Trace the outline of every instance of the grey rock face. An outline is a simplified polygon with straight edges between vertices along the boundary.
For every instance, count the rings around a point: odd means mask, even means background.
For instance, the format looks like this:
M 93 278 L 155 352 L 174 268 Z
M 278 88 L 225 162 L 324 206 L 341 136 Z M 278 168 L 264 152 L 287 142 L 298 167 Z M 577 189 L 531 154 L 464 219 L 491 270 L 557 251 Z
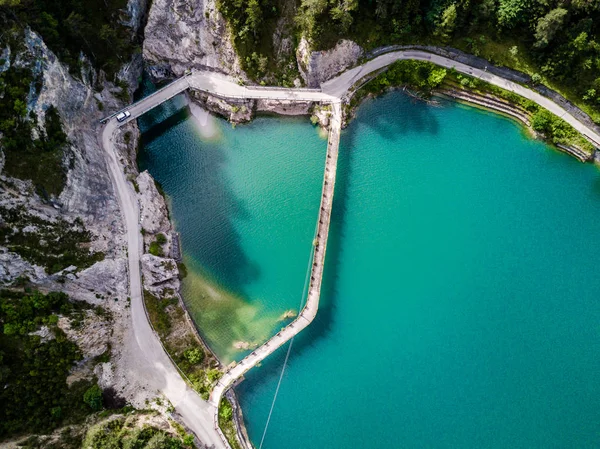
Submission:
M 319 87 L 323 82 L 328 80 L 356 64 L 358 60 L 363 54 L 363 50 L 359 45 L 352 41 L 348 40 L 342 40 L 332 49 L 325 51 L 311 51 L 310 46 L 307 40 L 303 38 L 297 48 L 296 56 L 300 73 L 308 87 Z
M 137 176 L 137 182 L 139 190 L 139 195 L 141 214 L 141 225 L 145 232 L 151 234 L 156 234 L 160 232 L 167 234 L 171 233 L 171 225 L 168 219 L 168 214 L 167 207 L 163 198 L 158 191 L 152 177 L 147 170 Z
M 122 106 L 111 92 L 115 87 L 110 83 L 105 83 L 102 91 L 96 92 L 93 87 L 97 83 L 92 72 L 86 69 L 82 71 L 81 80 L 75 79 L 35 32 L 26 29 L 23 38 L 25 49 L 16 56 L 15 64 L 28 67 L 41 82 L 41 88 L 28 99 L 28 108 L 39 117 L 39 123 L 43 123 L 46 112 L 50 106 L 55 106 L 61 117 L 64 130 L 67 134 L 70 144 L 63 162 L 68 169 L 66 185 L 61 194 L 51 205 L 46 204 L 34 192 L 30 182 L 2 177 L 4 187 L 0 187 L 3 206 L 8 208 L 22 206 L 45 220 L 52 220 L 59 216 L 70 222 L 79 217 L 93 236 L 90 250 L 104 252 L 106 257 L 101 269 L 102 279 L 95 280 L 85 275 L 87 285 L 100 291 L 115 283 L 123 284 L 112 289 L 126 291 L 126 277 L 120 272 L 125 266 L 111 261 L 125 257 L 125 243 L 119 205 L 106 167 L 104 151 L 98 143 L 99 120 L 105 113 L 101 109 L 114 110 Z M 79 275 L 66 278 L 75 285 L 56 285 L 53 277 L 48 277 L 42 268 L 33 266 L 16 255 L 5 250 L 0 256 L 0 279 L 7 283 L 24 274 L 36 283 L 60 290 L 77 290 Z M 139 77 L 141 65 L 128 69 Z M 4 49 L 1 54 L 9 54 L 12 49 Z M 99 285 L 102 281 L 108 284 Z
M 150 10 L 145 32 L 145 39 L 143 47 L 143 55 L 150 73 L 156 79 L 162 79 L 174 76 L 180 76 L 189 68 L 208 68 L 234 75 L 241 74 L 239 63 L 231 42 L 225 21 L 217 10 L 215 0 L 154 0 Z
M 171 296 L 178 292 L 180 287 L 179 274 L 178 268 L 176 263 L 173 259 L 154 256 L 150 254 L 145 254 L 140 258 L 143 277 L 144 288 L 159 297 L 167 296 Z M 170 290 L 170 295 L 168 294 Z

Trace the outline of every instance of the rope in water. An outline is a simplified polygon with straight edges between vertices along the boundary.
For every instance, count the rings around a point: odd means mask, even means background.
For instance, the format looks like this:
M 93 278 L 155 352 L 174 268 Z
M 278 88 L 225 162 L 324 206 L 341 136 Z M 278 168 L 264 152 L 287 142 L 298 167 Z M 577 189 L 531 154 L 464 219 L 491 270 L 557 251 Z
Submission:
M 272 415 L 278 394 L 291 351 L 295 336 L 291 338 L 279 378 L 274 396 L 259 446 L 259 449 L 262 449 L 264 441 Z M 303 292 L 300 303 L 300 310 L 302 309 L 307 292 L 308 287 L 310 283 L 309 280 L 312 269 L 314 246 L 312 246 L 309 261 L 309 266 L 307 270 L 305 280 Z M 315 231 L 315 237 L 318 229 L 318 222 Z

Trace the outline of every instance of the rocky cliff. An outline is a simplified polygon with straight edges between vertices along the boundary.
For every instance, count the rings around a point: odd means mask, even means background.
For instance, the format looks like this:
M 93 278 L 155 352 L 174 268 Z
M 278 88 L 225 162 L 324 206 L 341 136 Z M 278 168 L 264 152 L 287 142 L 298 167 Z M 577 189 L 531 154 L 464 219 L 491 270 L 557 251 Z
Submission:
M 81 79 L 75 79 L 46 46 L 37 34 L 27 29 L 23 36 L 25 48 L 13 62 L 18 65 L 30 67 L 40 86 L 35 95 L 31 95 L 27 108 L 41 120 L 52 105 L 58 110 L 70 145 L 63 161 L 68 167 L 66 186 L 56 201 L 49 203 L 36 194 L 30 182 L 2 177 L 0 205 L 9 209 L 21 206 L 41 219 L 50 222 L 55 222 L 59 217 L 71 223 L 76 219 L 81 220 L 86 229 L 93 233 L 90 250 L 104 253 L 107 259 L 99 264 L 106 270 L 114 270 L 114 279 L 124 284 L 124 276 L 112 261 L 123 257 L 122 225 L 119 214 L 119 208 L 106 167 L 103 152 L 97 141 L 98 123 L 103 114 L 99 108 L 116 108 L 120 105 L 114 94 L 121 89 L 107 82 L 101 91 L 96 91 L 91 87 L 98 82 L 89 67 L 82 70 Z M 0 268 L 5 283 L 26 272 L 31 275 L 31 281 L 51 287 L 54 279 L 38 267 L 23 265 L 20 258 L 5 248 Z M 88 270 L 96 271 L 99 267 L 92 267 L 76 275 L 72 281 L 89 276 Z M 93 285 L 97 289 L 103 289 L 103 285 Z M 15 266 L 21 266 L 16 272 Z
M 148 16 L 143 47 L 143 55 L 148 70 L 156 80 L 182 75 L 186 69 L 197 68 L 205 68 L 217 70 L 233 75 L 242 75 L 238 59 L 232 45 L 227 26 L 222 16 L 217 9 L 215 0 L 154 0 Z
M 74 338 L 81 348 L 87 361 L 109 347 L 110 360 L 91 367 L 84 374 L 90 377 L 93 368 L 102 388 L 112 388 L 133 405 L 144 408 L 147 400 L 152 400 L 157 393 L 145 385 L 144 380 L 130 375 L 132 367 L 136 362 L 135 348 L 129 343 L 135 340 L 130 331 L 131 318 L 129 305 L 127 271 L 127 250 L 119 204 L 106 165 L 104 152 L 98 141 L 99 120 L 111 111 L 120 109 L 136 87 L 142 68 L 140 55 L 124 64 L 117 76 L 117 83 L 108 82 L 102 72 L 96 72 L 82 56 L 80 73 L 73 73 L 63 64 L 35 32 L 25 29 L 12 39 L 16 44 L 0 49 L 0 54 L 4 55 L 0 73 L 11 69 L 11 65 L 30 70 L 34 78 L 27 101 L 27 112 L 41 124 L 51 106 L 58 111 L 63 129 L 69 139 L 63 162 L 66 171 L 66 183 L 59 197 L 41 197 L 30 181 L 11 178 L 0 171 L 0 226 L 4 233 L 11 232 L 49 248 L 61 243 L 60 239 L 87 234 L 86 242 L 75 245 L 80 252 L 101 255 L 82 268 L 71 266 L 57 271 L 33 262 L 11 247 L 0 244 L 0 281 L 4 286 L 23 281 L 43 291 L 58 290 L 66 292 L 74 299 L 102 306 L 111 316 L 110 327 L 90 317 L 89 329 L 98 339 L 87 341 L 83 331 L 80 339 Z M 134 124 L 121 135 L 120 155 L 126 171 L 137 174 L 135 163 L 135 146 L 139 134 Z M 132 33 L 144 23 L 145 0 L 130 0 L 129 5 Z M 42 132 L 34 127 L 34 133 Z
M 332 78 L 356 64 L 358 60 L 363 54 L 362 48 L 354 42 L 349 40 L 340 40 L 335 47 L 329 50 L 323 51 L 312 51 L 308 42 L 305 38 L 302 38 L 298 46 L 296 53 L 299 71 L 304 80 L 305 84 L 309 87 L 319 87 L 323 82 Z

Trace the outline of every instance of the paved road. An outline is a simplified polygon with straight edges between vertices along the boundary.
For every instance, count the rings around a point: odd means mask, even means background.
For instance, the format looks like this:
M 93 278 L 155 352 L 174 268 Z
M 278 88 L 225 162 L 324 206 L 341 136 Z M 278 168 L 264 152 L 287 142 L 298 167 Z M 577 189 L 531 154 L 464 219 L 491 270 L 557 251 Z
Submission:
M 139 210 L 135 193 L 125 178 L 122 167 L 117 159 L 113 143 L 113 136 L 118 126 L 116 120 L 111 120 L 102 132 L 102 145 L 105 150 L 106 159 L 115 190 L 119 198 L 127 235 L 132 324 L 132 329 L 139 347 L 139 351 L 153 369 L 131 374 L 142 376 L 151 387 L 162 392 L 170 401 L 182 417 L 185 423 L 203 443 L 216 449 L 227 449 L 213 424 L 213 419 L 216 409 L 210 404 L 200 398 L 197 393 L 187 385 L 162 348 L 146 317 L 142 296 L 140 265 L 140 257 L 143 249 L 139 223 Z
M 238 85 L 233 78 L 210 72 L 196 72 L 180 79 L 129 107 L 132 117 L 120 124 L 113 118 L 109 119 L 102 133 L 102 142 L 115 189 L 119 197 L 127 231 L 129 272 L 132 306 L 133 329 L 140 350 L 144 357 L 153 363 L 155 370 L 143 374 L 150 380 L 166 395 L 182 416 L 184 421 L 204 443 L 219 448 L 227 448 L 214 424 L 218 405 L 223 393 L 251 368 L 267 357 L 310 324 L 317 314 L 335 181 L 341 123 L 341 100 L 355 83 L 370 73 L 401 59 L 424 60 L 474 76 L 530 99 L 562 118 L 600 147 L 600 136 L 583 124 L 561 107 L 545 97 L 522 86 L 486 72 L 446 58 L 420 51 L 411 50 L 393 52 L 382 55 L 323 84 L 321 90 L 309 89 L 254 88 Z M 127 182 L 116 156 L 112 141 L 114 133 L 119 126 L 136 118 L 188 88 L 196 89 L 226 98 L 273 99 L 292 101 L 312 101 L 332 104 L 333 112 L 329 138 L 317 240 L 313 256 L 313 264 L 307 304 L 295 320 L 274 337 L 236 365 L 223 376 L 214 390 L 209 402 L 203 401 L 182 379 L 179 373 L 164 351 L 146 319 L 141 293 L 141 281 L 139 261 L 142 250 L 142 243 L 140 237 L 138 204 L 134 192 Z
M 454 68 L 458 71 L 481 79 L 502 88 L 520 95 L 535 102 L 564 120 L 585 136 L 598 147 L 600 147 L 600 135 L 582 123 L 563 108 L 544 96 L 521 85 L 489 73 L 484 70 L 478 69 L 442 56 L 416 50 L 405 50 L 392 52 L 379 56 L 328 81 L 321 86 L 323 93 L 336 97 L 343 97 L 353 84 L 370 73 L 385 67 L 398 60 L 415 60 L 428 61 L 446 68 Z
M 163 88 L 126 108 L 131 114 L 130 118 L 119 125 L 123 124 L 135 119 L 187 89 L 193 89 L 209 93 L 215 96 L 232 99 L 257 99 L 291 101 L 305 101 L 330 103 L 338 99 L 328 93 L 324 93 L 319 89 L 296 89 L 239 85 L 234 78 L 213 72 L 195 72 L 189 75 L 181 77 Z

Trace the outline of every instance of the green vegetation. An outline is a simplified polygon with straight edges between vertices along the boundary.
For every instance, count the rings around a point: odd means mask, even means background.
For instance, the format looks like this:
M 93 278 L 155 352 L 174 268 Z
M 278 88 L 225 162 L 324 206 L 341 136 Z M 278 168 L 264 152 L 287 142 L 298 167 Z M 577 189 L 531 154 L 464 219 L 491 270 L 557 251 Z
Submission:
M 154 241 L 150 244 L 149 249 L 150 254 L 154 255 L 155 256 L 164 256 L 163 245 L 168 242 L 166 236 L 162 233 L 158 233 L 156 236 Z
M 148 315 L 153 326 L 156 331 L 163 340 L 168 336 L 172 328 L 171 320 L 167 311 L 168 306 L 174 307 L 178 304 L 178 300 L 175 298 L 168 298 L 162 299 L 155 296 L 147 290 L 144 290 L 144 299 Z
M 233 418 L 233 409 L 231 404 L 226 398 L 222 398 L 219 407 L 218 419 L 220 427 L 232 448 L 233 449 L 242 449 L 238 441 L 236 427 Z
M 305 36 L 316 50 L 331 48 L 342 38 L 352 39 L 368 50 L 389 44 L 422 44 L 449 45 L 483 57 L 493 63 L 523 71 L 562 93 L 580 106 L 600 123 L 600 2 L 577 0 L 567 3 L 548 2 L 540 0 L 483 0 L 467 1 L 445 0 L 378 0 L 368 1 L 346 0 L 300 0 L 295 19 L 295 36 Z M 263 56 L 271 60 L 273 30 L 268 24 L 285 14 L 287 1 L 275 5 L 272 0 L 220 0 L 218 5 L 231 26 L 236 47 L 243 58 L 252 60 L 245 67 L 251 77 L 260 77 Z M 258 52 L 253 61 L 252 52 Z
M 73 73 L 78 75 L 82 62 L 79 54 L 84 53 L 92 62 L 96 68 L 104 70 L 111 80 L 123 63 L 129 60 L 135 49 L 135 44 L 131 41 L 130 32 L 123 23 L 126 19 L 127 0 L 0 0 L 0 22 L 19 28 L 26 24 L 41 35 L 48 47 L 56 53 L 60 59 L 71 67 Z
M 566 122 L 530 100 L 476 78 L 459 73 L 454 70 L 449 71 L 428 62 L 405 60 L 407 61 L 397 61 L 360 88 L 353 97 L 350 104 L 351 108 L 355 107 L 368 95 L 377 95 L 393 87 L 405 86 L 417 90 L 420 95 L 425 98 L 429 97 L 434 89 L 439 88 L 464 89 L 484 95 L 489 94 L 508 101 L 520 108 L 530 117 L 532 129 L 546 136 L 547 140 L 555 144 L 562 144 L 577 147 L 589 153 L 594 151 L 593 145 L 571 126 Z
M 82 447 L 86 449 L 173 449 L 195 448 L 192 435 L 186 435 L 179 437 L 165 432 L 154 427 L 149 426 L 137 427 L 133 421 L 122 418 L 117 418 L 97 425 L 91 428 L 84 439 Z
M 93 411 L 98 411 L 102 409 L 102 391 L 98 385 L 94 384 L 84 392 L 83 400 Z
M 220 11 L 228 21 L 233 31 L 232 38 L 243 68 L 253 78 L 262 78 L 270 71 L 281 71 L 281 83 L 290 84 L 296 74 L 291 74 L 282 67 L 277 67 L 273 58 L 269 57 L 273 54 L 272 38 L 280 12 L 285 9 L 285 0 L 217 0 L 217 5 Z
M 467 89 L 483 94 L 490 94 L 499 98 L 506 100 L 522 109 L 526 114 L 530 116 L 531 126 L 534 130 L 544 135 L 549 142 L 556 144 L 560 144 L 577 147 L 591 154 L 594 150 L 594 146 L 569 124 L 560 118 L 540 106 L 536 103 L 523 97 L 478 79 L 452 71 L 445 81 L 446 86 Z
M 377 95 L 386 91 L 391 88 L 396 87 L 405 86 L 412 89 L 416 89 L 421 96 L 425 98 L 430 96 L 433 90 L 441 85 L 447 77 L 447 70 L 425 61 L 402 60 L 392 64 L 364 84 L 354 93 L 348 106 L 350 110 L 358 106 L 363 99 L 369 95 Z M 366 80 L 360 80 L 356 83 L 359 85 Z
M 81 219 L 76 219 L 72 224 L 61 218 L 52 221 L 44 220 L 36 215 L 28 213 L 23 206 L 11 209 L 0 207 L 0 216 L 2 220 L 0 227 L 0 243 L 30 262 L 44 267 L 49 274 L 58 272 L 72 265 L 80 269 L 86 268 L 103 259 L 104 253 L 89 251 L 89 244 L 92 239 L 92 234 L 86 230 Z
M 166 350 L 179 368 L 187 377 L 191 385 L 204 399 L 208 399 L 213 386 L 223 373 L 215 367 L 217 363 L 213 356 L 202 348 L 186 321 L 185 313 L 177 298 L 159 298 L 145 289 L 144 297 L 147 313 L 154 328 L 158 334 Z
M 80 381 L 68 386 L 66 380 L 70 370 L 76 361 L 81 360 L 81 354 L 77 346 L 67 339 L 63 331 L 57 327 L 58 314 L 69 317 L 77 315 L 86 305 L 71 303 L 66 294 L 56 292 L 45 295 L 39 292 L 27 293 L 3 290 L 0 293 L 0 381 L 3 387 L 0 391 L 0 439 L 24 432 L 47 432 L 61 425 L 80 421 L 93 410 L 84 401 L 84 395 L 94 382 L 88 381 Z M 54 338 L 43 341 L 41 336 L 31 334 L 42 326 L 47 326 Z
M 437 66 L 428 62 L 420 61 L 405 60 L 395 62 L 384 72 L 364 86 L 367 92 L 378 93 L 390 87 L 405 85 L 415 88 L 425 94 L 429 94 L 432 90 L 440 86 L 447 74 L 447 70 Z
M 10 176 L 22 179 L 31 179 L 40 194 L 45 197 L 52 195 L 58 196 L 64 187 L 66 179 L 66 172 L 63 162 L 65 151 L 68 147 L 67 137 L 62 128 L 61 120 L 57 110 L 51 106 L 46 112 L 44 122 L 38 124 L 38 118 L 32 113 L 27 113 L 27 100 L 30 93 L 30 86 L 39 87 L 33 76 L 32 71 L 24 67 L 15 67 L 14 53 L 11 60 L 11 67 L 0 75 L 0 143 L 5 156 L 4 172 Z M 39 137 L 33 138 L 34 129 L 38 130 Z

